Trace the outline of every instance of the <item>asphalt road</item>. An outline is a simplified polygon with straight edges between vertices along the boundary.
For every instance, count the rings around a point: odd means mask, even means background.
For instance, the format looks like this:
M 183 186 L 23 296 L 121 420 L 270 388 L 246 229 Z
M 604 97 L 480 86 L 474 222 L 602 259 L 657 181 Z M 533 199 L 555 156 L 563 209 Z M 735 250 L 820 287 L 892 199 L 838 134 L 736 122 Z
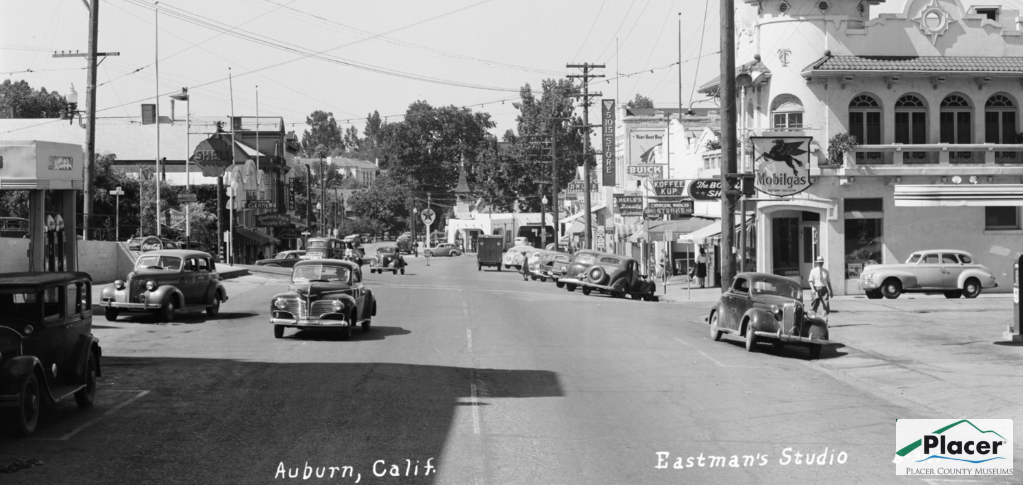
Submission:
M 80 412 L 71 400 L 45 412 L 34 438 L 19 440 L 0 435 L 0 468 L 16 460 L 39 459 L 43 465 L 0 476 L 3 484 L 182 483 L 270 483 L 281 471 L 323 473 L 330 483 L 546 484 L 755 483 L 922 483 L 921 479 L 896 480 L 892 463 L 895 418 L 927 417 L 924 413 L 833 377 L 820 366 L 846 354 L 840 349 L 826 349 L 820 361 L 810 361 L 805 349 L 763 346 L 757 353 L 746 353 L 739 339 L 712 343 L 703 319 L 709 306 L 638 302 L 556 289 L 552 283 L 526 282 L 515 271 L 477 271 L 473 257 L 412 258 L 406 275 L 365 275 L 379 302 L 371 330 L 345 342 L 330 333 L 288 330 L 284 339 L 276 340 L 267 321 L 270 298 L 288 285 L 279 275 L 251 275 L 228 281 L 229 300 L 216 320 L 201 314 L 180 316 L 175 324 L 163 325 L 150 316 L 137 316 L 110 323 L 98 316 L 93 325 L 105 352 L 96 408 Z

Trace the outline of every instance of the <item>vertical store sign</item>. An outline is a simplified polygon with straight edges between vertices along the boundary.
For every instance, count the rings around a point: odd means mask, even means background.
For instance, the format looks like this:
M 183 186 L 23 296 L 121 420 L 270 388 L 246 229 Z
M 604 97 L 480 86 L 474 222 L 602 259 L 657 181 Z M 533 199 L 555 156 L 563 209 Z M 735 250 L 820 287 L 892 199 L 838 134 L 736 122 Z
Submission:
M 298 190 L 297 182 L 296 178 L 293 177 L 289 179 L 288 207 L 287 211 L 296 211 L 296 194 Z
M 615 186 L 616 182 L 615 171 L 615 124 L 616 120 L 615 105 L 615 100 L 608 99 L 604 99 L 602 106 L 602 161 L 603 165 L 602 174 L 602 186 Z

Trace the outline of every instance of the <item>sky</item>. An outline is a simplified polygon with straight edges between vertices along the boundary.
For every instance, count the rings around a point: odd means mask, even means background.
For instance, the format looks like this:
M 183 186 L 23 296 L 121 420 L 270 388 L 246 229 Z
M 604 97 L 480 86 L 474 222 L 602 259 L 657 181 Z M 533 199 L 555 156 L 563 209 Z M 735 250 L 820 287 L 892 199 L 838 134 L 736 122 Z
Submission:
M 162 93 L 161 115 L 169 115 L 169 95 L 187 86 L 192 97 L 190 113 L 201 116 L 230 116 L 232 85 L 235 116 L 255 116 L 257 85 L 260 116 L 283 116 L 288 130 L 304 131 L 305 117 L 315 110 L 331 111 L 342 126 L 354 125 L 361 130 L 366 115 L 377 109 L 389 121 L 398 121 L 411 103 L 422 99 L 435 106 L 452 105 L 488 112 L 496 122 L 495 135 L 515 127 L 516 110 L 512 105 L 525 83 L 538 90 L 542 80 L 581 72 L 565 68 L 567 63 L 604 63 L 604 78 L 591 85 L 606 98 L 633 99 L 637 93 L 652 98 L 658 107 L 678 107 L 680 93 L 678 68 L 680 24 L 682 68 L 681 98 L 688 106 L 694 82 L 701 84 L 716 76 L 718 68 L 718 1 L 696 0 L 460 0 L 370 1 L 304 0 L 160 0 L 158 30 L 155 26 L 154 2 L 145 0 L 100 0 L 99 51 L 121 53 L 102 62 L 98 70 L 98 117 L 138 117 L 143 104 Z M 87 82 L 84 58 L 52 58 L 53 51 L 88 51 L 88 11 L 81 0 L 0 1 L 0 72 L 2 77 L 65 93 L 72 83 L 83 101 Z M 159 91 L 156 72 L 157 47 L 159 52 Z

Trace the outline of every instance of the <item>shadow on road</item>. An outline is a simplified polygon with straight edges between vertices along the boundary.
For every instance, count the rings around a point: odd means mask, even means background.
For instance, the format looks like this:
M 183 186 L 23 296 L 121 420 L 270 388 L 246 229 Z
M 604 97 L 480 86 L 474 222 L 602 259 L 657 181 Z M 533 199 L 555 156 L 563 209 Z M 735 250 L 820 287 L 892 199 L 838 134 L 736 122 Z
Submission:
M 808 347 L 796 345 L 785 345 L 778 347 L 765 342 L 757 343 L 754 348 L 756 352 L 783 358 L 793 358 L 805 360 L 815 360 L 810 358 Z M 848 355 L 848 352 L 838 351 L 846 346 L 840 343 L 833 343 L 822 348 L 821 353 L 818 360 L 828 360 Z M 722 341 L 737 347 L 745 352 L 745 341 L 737 338 L 726 339 L 723 336 Z
M 350 341 L 366 341 L 383 340 L 388 337 L 404 335 L 408 335 L 412 332 L 400 327 L 378 326 L 371 326 L 370 330 L 366 332 L 357 327 L 352 330 L 352 335 Z M 298 340 L 333 341 L 344 341 L 341 332 L 335 329 L 302 329 L 291 335 L 286 334 L 284 338 L 290 338 Z
M 175 483 L 271 483 L 280 464 L 287 468 L 349 466 L 367 483 L 431 484 L 436 475 L 423 476 L 424 463 L 472 472 L 459 453 L 446 456 L 450 463 L 441 462 L 447 442 L 455 435 L 472 432 L 472 408 L 484 411 L 487 404 L 471 398 L 474 385 L 479 399 L 563 397 L 558 375 L 550 371 L 493 369 L 383 363 L 294 363 L 215 359 L 106 357 L 95 408 L 79 410 L 72 399 L 45 410 L 33 439 L 16 439 L 0 431 L 0 457 L 5 464 L 17 459 L 39 458 L 45 465 L 6 476 L 4 484 L 55 483 L 71 476 L 79 484 L 122 483 L 153 483 L 173 477 Z M 404 475 L 407 459 L 420 464 L 420 476 L 374 477 L 374 463 L 379 460 L 399 465 Z M 84 425 L 88 425 L 66 441 L 38 441 L 59 438 Z M 137 390 L 149 390 L 147 394 L 119 408 Z M 181 466 L 187 463 L 209 463 L 217 466 Z

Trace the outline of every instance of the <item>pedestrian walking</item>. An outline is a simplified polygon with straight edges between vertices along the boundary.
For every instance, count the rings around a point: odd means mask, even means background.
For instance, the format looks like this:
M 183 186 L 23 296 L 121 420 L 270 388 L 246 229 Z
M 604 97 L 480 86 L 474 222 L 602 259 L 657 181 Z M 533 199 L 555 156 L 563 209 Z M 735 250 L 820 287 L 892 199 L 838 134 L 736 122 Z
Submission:
M 822 305 L 825 313 L 824 318 L 827 323 L 830 312 L 830 297 L 833 293 L 830 278 L 830 274 L 823 266 L 824 261 L 823 257 L 818 256 L 814 263 L 814 267 L 809 274 L 808 281 L 813 296 L 811 305 L 814 313 L 816 316 L 818 306 Z
M 530 272 L 528 266 L 529 261 L 529 257 L 527 253 L 523 253 L 522 264 L 520 270 L 525 282 L 529 280 Z
M 707 275 L 707 265 L 708 259 L 706 255 L 705 249 L 701 248 L 699 256 L 697 257 L 696 272 L 696 278 L 700 288 L 704 288 Z

